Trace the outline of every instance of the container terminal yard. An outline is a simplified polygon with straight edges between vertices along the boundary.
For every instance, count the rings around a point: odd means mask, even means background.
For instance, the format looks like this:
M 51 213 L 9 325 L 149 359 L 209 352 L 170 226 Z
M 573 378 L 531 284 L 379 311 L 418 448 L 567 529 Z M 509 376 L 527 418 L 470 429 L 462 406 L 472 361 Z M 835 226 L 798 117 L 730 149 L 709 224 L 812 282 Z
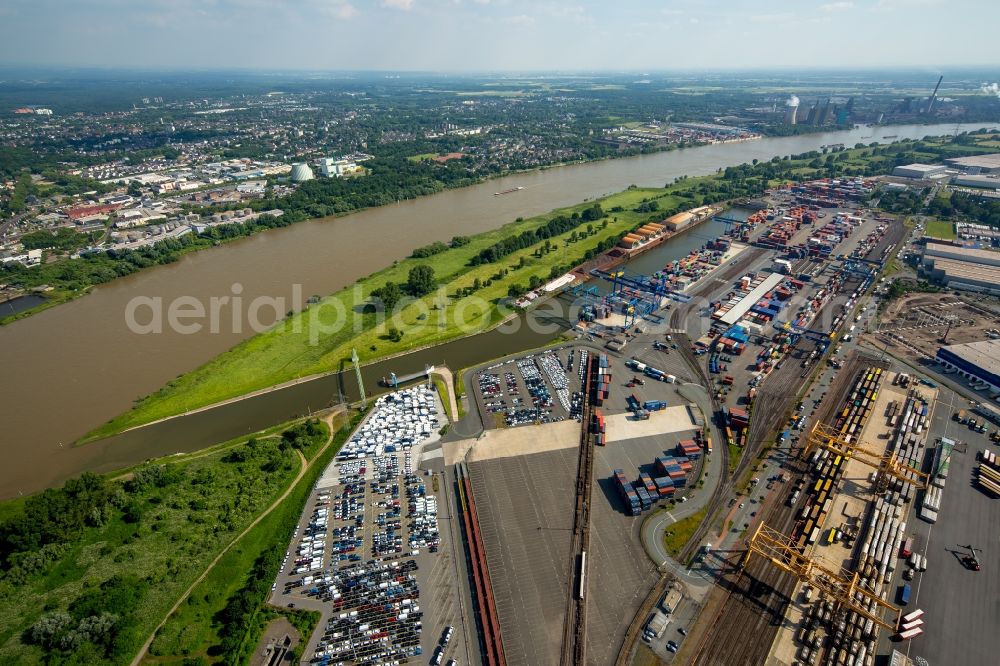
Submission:
M 882 272 L 909 233 L 902 220 L 862 208 L 877 181 L 810 182 L 771 191 L 750 210 L 725 212 L 726 234 L 648 274 L 624 266 L 580 270 L 557 298 L 574 300 L 579 316 L 567 342 L 463 370 L 469 414 L 443 437 L 444 410 L 431 387 L 404 388 L 381 399 L 321 481 L 274 589 L 274 602 L 319 609 L 325 614 L 303 657 L 316 663 L 615 664 L 669 662 L 689 664 L 901 664 L 920 656 L 932 663 L 987 664 L 1000 647 L 993 600 L 1000 591 L 995 562 L 1000 505 L 997 433 L 970 415 L 984 409 L 943 365 L 921 365 L 878 344 Z M 663 538 L 687 524 L 688 539 L 667 548 Z M 953 609 L 956 589 L 966 602 Z M 642 255 L 646 267 L 658 250 Z

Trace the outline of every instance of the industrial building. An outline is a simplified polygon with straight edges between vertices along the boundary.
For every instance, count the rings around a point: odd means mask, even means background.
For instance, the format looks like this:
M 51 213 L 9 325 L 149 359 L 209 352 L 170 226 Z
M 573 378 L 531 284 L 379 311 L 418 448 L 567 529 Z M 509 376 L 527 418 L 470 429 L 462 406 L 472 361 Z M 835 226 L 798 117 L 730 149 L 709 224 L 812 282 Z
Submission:
M 922 270 L 929 277 L 942 283 L 950 288 L 995 294 L 1000 294 L 1000 253 L 994 251 L 932 243 L 927 243 L 922 257 Z
M 990 390 L 1000 390 L 1000 340 L 988 340 L 978 342 L 946 346 L 939 349 L 937 353 L 937 360 L 947 368 L 956 370 L 961 375 L 972 381 L 976 380 L 989 385 Z
M 296 163 L 292 165 L 291 176 L 291 180 L 294 182 L 302 182 L 314 179 L 314 176 L 312 170 L 306 163 Z
M 323 158 L 320 161 L 320 171 L 323 176 L 328 177 L 340 177 L 357 172 L 359 168 L 355 162 L 347 159 Z
M 958 169 L 967 174 L 973 175 L 978 174 L 1000 174 L 1000 153 L 965 157 L 949 158 L 944 161 L 950 167 Z
M 694 221 L 695 217 L 692 212 L 680 212 L 664 220 L 663 225 L 670 231 L 675 232 L 687 227 Z
M 735 324 L 771 290 L 784 280 L 785 276 L 779 273 L 770 273 L 729 309 L 721 309 L 716 312 L 719 320 L 726 324 L 731 325 Z
M 926 179 L 938 177 L 945 175 L 947 167 L 943 165 L 932 165 L 917 163 L 907 165 L 899 166 L 893 170 L 892 175 L 898 177 L 917 179 Z
M 702 206 L 684 212 L 678 213 L 663 220 L 662 224 L 668 231 L 675 232 L 685 228 L 696 222 L 700 221 L 712 213 L 713 209 L 709 206 Z
M 952 184 L 958 186 L 988 189 L 1000 189 L 1000 175 L 958 175 L 952 179 Z

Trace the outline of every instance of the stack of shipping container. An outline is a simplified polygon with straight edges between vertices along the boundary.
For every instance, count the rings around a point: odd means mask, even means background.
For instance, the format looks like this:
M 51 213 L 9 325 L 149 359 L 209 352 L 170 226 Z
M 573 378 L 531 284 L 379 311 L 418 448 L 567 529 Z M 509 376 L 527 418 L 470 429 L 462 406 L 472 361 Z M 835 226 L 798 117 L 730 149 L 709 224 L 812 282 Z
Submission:
M 610 389 L 610 384 L 612 377 L 610 370 L 610 362 L 606 354 L 600 352 L 595 365 L 597 374 L 593 379 L 594 392 L 593 399 L 595 406 L 603 406 L 603 401 L 608 398 Z
M 677 447 L 677 453 L 682 456 L 692 459 L 698 459 L 701 455 L 701 449 L 692 439 L 688 439 L 684 440 L 679 440 Z
M 616 483 L 620 494 L 625 503 L 629 515 L 639 515 L 643 509 L 639 497 L 636 490 L 626 478 L 623 470 L 617 469 L 613 471 Z
M 602 446 L 606 445 L 606 424 L 604 416 L 599 409 L 595 409 L 592 417 L 591 426 L 591 431 L 594 435 L 594 441 L 595 445 Z
M 747 411 L 743 409 L 734 407 L 727 408 L 728 424 L 731 428 L 742 430 L 748 426 L 749 420 Z

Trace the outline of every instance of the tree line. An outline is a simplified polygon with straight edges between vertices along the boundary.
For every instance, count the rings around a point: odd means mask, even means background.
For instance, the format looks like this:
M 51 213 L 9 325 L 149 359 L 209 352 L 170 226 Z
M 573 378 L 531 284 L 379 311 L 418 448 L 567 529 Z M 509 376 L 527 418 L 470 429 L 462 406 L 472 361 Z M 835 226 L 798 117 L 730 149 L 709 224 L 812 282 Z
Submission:
M 534 230 L 528 230 L 514 236 L 509 236 L 482 250 L 470 260 L 470 265 L 478 265 L 496 262 L 519 250 L 528 248 L 541 241 L 555 237 L 572 230 L 586 222 L 591 222 L 603 218 L 606 214 L 597 202 L 580 213 L 574 212 L 571 216 L 559 215 L 552 218 L 542 226 Z

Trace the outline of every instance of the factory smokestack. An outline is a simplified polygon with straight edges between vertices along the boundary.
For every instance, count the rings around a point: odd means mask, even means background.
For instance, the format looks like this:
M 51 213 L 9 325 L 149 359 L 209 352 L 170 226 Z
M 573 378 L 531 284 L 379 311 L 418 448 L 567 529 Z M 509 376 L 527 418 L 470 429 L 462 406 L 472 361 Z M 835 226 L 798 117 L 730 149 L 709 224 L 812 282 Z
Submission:
M 928 101 L 926 109 L 926 113 L 930 114 L 933 108 L 941 82 L 943 81 L 943 75 L 941 75 L 935 87 L 933 92 Z

